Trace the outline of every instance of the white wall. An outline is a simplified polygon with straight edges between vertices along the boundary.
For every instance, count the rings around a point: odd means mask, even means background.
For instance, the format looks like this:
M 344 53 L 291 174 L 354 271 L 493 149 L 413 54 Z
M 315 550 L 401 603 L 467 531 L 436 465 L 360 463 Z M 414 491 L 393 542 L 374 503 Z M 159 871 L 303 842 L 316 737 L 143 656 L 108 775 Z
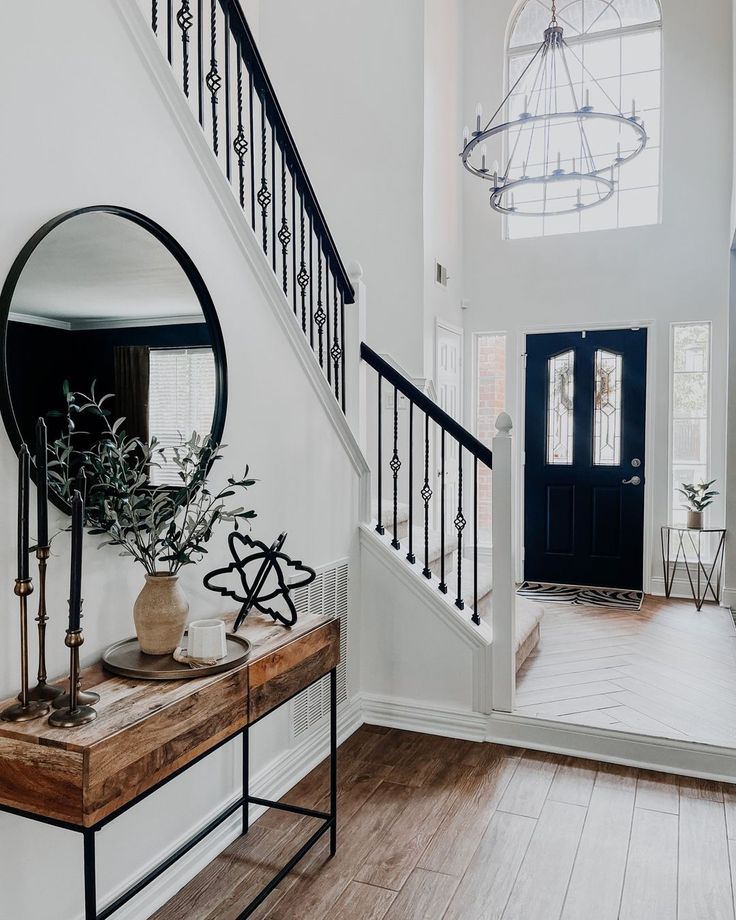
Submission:
M 368 341 L 377 351 L 391 353 L 413 374 L 422 375 L 423 345 L 419 332 L 423 319 L 423 120 L 424 0 L 340 0 L 271 0 L 260 7 L 260 46 L 267 67 L 330 226 L 344 254 L 360 259 L 371 303 L 367 332 Z
M 463 295 L 462 210 L 462 174 L 458 154 L 458 138 L 462 130 L 463 88 L 462 42 L 463 38 L 462 4 L 445 0 L 425 0 L 424 105 L 424 186 L 423 190 L 424 238 L 424 374 L 435 378 L 435 331 L 437 318 L 461 326 L 463 319 L 460 305 Z M 449 280 L 446 288 L 435 281 L 435 261 L 439 261 L 448 268 Z
M 259 514 L 253 533 L 267 540 L 280 530 L 289 531 L 288 551 L 318 566 L 355 552 L 358 493 L 357 475 L 244 257 L 150 78 L 110 0 L 80 0 L 72 5 L 40 0 L 33 4 L 4 5 L 0 21 L 0 71 L 9 86 L 23 73 L 23 92 L 6 92 L 0 100 L 0 119 L 8 131 L 0 179 L 3 218 L 0 224 L 0 277 L 4 277 L 21 246 L 38 227 L 62 211 L 96 203 L 119 204 L 145 213 L 172 233 L 189 253 L 208 286 L 220 318 L 229 360 L 230 401 L 224 437 L 228 447 L 216 479 L 249 465 L 258 482 L 247 497 Z M 100 899 L 152 860 L 238 788 L 237 754 L 231 745 L 105 829 L 99 841 Z M 45 916 L 65 920 L 81 915 L 82 837 L 0 814 L 2 917 L 24 920 Z M 111 550 L 96 550 L 97 538 L 88 538 L 85 548 L 85 660 L 93 660 L 111 643 L 133 633 L 131 606 L 142 583 L 142 572 Z M 0 697 L 17 692 L 19 649 L 16 608 L 13 600 L 16 462 L 4 430 L 0 432 L 0 514 L 5 536 L 0 549 L 0 582 L 6 590 L 0 649 Z M 49 672 L 62 674 L 68 662 L 63 640 L 68 578 L 68 541 L 62 536 L 55 544 L 50 570 Z M 254 773 L 291 744 L 287 713 L 284 709 L 257 729 L 252 739 Z M 204 565 L 185 570 L 183 581 L 190 596 L 192 616 L 223 609 L 218 599 L 201 589 Z M 224 549 L 224 531 L 216 544 Z M 209 559 L 219 558 L 214 546 Z
M 500 217 L 489 209 L 484 187 L 471 175 L 464 176 L 465 295 L 471 303 L 466 315 L 466 331 L 505 331 L 509 333 L 509 410 L 519 423 L 520 361 L 524 330 L 630 324 L 651 320 L 653 344 L 653 406 L 650 420 L 648 486 L 652 493 L 654 528 L 668 519 L 669 326 L 673 321 L 705 319 L 713 322 L 712 475 L 724 483 L 730 206 L 732 127 L 731 11 L 730 0 L 716 0 L 694 18 L 692 5 L 684 0 L 665 0 L 663 12 L 663 213 L 662 225 L 537 239 L 502 241 Z M 505 27 L 515 6 L 512 0 L 464 0 L 465 122 L 470 122 L 479 99 L 487 110 L 503 97 Z M 470 368 L 472 336 L 466 335 L 467 363 Z M 660 575 L 655 553 L 652 562 L 655 574 Z M 723 502 L 715 512 L 723 519 Z M 692 181 L 694 163 L 699 181 Z

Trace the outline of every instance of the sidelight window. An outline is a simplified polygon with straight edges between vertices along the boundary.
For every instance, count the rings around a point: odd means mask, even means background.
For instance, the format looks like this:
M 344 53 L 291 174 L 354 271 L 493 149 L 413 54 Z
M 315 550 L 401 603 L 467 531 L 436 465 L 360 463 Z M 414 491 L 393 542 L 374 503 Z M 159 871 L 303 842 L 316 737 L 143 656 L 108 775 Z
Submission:
M 548 360 L 547 384 L 547 463 L 554 465 L 571 465 L 573 461 L 573 418 L 574 396 L 574 351 L 570 350 L 554 356 Z
M 710 366 L 711 328 L 709 323 L 679 323 L 672 326 L 672 354 L 671 480 L 670 485 L 672 523 L 683 524 L 686 519 L 686 512 L 682 507 L 683 499 L 677 490 L 684 483 L 697 483 L 708 480 L 710 421 Z

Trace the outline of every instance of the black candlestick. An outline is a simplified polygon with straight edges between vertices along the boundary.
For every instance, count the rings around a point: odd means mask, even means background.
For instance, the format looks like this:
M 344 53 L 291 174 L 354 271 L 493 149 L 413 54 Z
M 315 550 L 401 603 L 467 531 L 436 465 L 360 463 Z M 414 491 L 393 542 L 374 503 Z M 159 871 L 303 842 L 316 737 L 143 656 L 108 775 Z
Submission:
M 30 579 L 17 579 L 15 585 L 15 595 L 19 598 L 20 618 L 21 652 L 21 691 L 19 697 L 19 702 L 8 707 L 0 713 L 0 717 L 3 721 L 14 722 L 22 722 L 29 721 L 45 714 L 49 711 L 49 704 L 45 701 L 33 701 L 29 699 L 28 678 L 28 647 L 27 624 L 27 598 L 33 591 L 33 585 Z
M 79 649 L 85 640 L 81 629 L 74 630 L 70 629 L 66 633 L 65 643 L 70 650 L 70 673 L 69 692 L 63 696 L 66 702 L 63 708 L 55 708 L 48 720 L 50 725 L 61 728 L 71 728 L 86 724 L 97 718 L 97 712 L 91 706 L 83 705 L 80 699 L 79 688 L 80 681 L 79 672 Z
M 36 550 L 39 576 L 38 580 L 39 590 L 38 612 L 36 618 L 38 626 L 38 660 L 37 685 L 28 692 L 29 699 L 52 701 L 59 697 L 63 692 L 60 687 L 52 686 L 47 683 L 46 652 L 46 625 L 48 620 L 46 604 L 46 586 L 47 564 L 50 553 L 49 547 L 38 546 Z
M 47 446 L 47 429 L 43 419 L 39 417 L 36 427 L 36 454 L 35 458 L 37 479 L 37 545 L 43 548 L 49 546 L 48 525 L 48 469 Z
M 18 559 L 18 581 L 29 581 L 29 538 L 28 534 L 29 516 L 29 491 L 30 455 L 27 446 L 22 444 L 19 455 L 18 504 L 18 543 L 17 547 Z

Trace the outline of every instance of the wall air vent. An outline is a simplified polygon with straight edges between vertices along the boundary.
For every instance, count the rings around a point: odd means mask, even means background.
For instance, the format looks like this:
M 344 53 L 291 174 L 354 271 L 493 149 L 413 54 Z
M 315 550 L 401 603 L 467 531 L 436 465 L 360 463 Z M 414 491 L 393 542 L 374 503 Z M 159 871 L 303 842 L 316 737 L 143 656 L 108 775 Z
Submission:
M 309 614 L 324 614 L 339 617 L 341 634 L 340 663 L 337 670 L 337 696 L 338 706 L 348 699 L 347 674 L 348 632 L 348 585 L 349 567 L 347 560 L 318 569 L 316 581 L 292 594 L 299 617 Z M 292 703 L 292 730 L 295 737 L 300 736 L 316 725 L 329 714 L 330 700 L 329 676 L 296 696 Z

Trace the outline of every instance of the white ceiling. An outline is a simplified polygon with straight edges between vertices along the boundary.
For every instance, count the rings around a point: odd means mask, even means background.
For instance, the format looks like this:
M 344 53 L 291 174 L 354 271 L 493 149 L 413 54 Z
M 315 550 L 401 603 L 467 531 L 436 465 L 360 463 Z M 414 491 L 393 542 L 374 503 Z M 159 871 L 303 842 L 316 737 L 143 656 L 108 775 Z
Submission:
M 200 304 L 185 273 L 163 244 L 145 230 L 127 219 L 107 213 L 91 212 L 71 218 L 53 230 L 37 247 L 26 264 L 16 288 L 11 306 L 11 318 L 67 328 L 99 327 L 140 324 L 203 321 Z

